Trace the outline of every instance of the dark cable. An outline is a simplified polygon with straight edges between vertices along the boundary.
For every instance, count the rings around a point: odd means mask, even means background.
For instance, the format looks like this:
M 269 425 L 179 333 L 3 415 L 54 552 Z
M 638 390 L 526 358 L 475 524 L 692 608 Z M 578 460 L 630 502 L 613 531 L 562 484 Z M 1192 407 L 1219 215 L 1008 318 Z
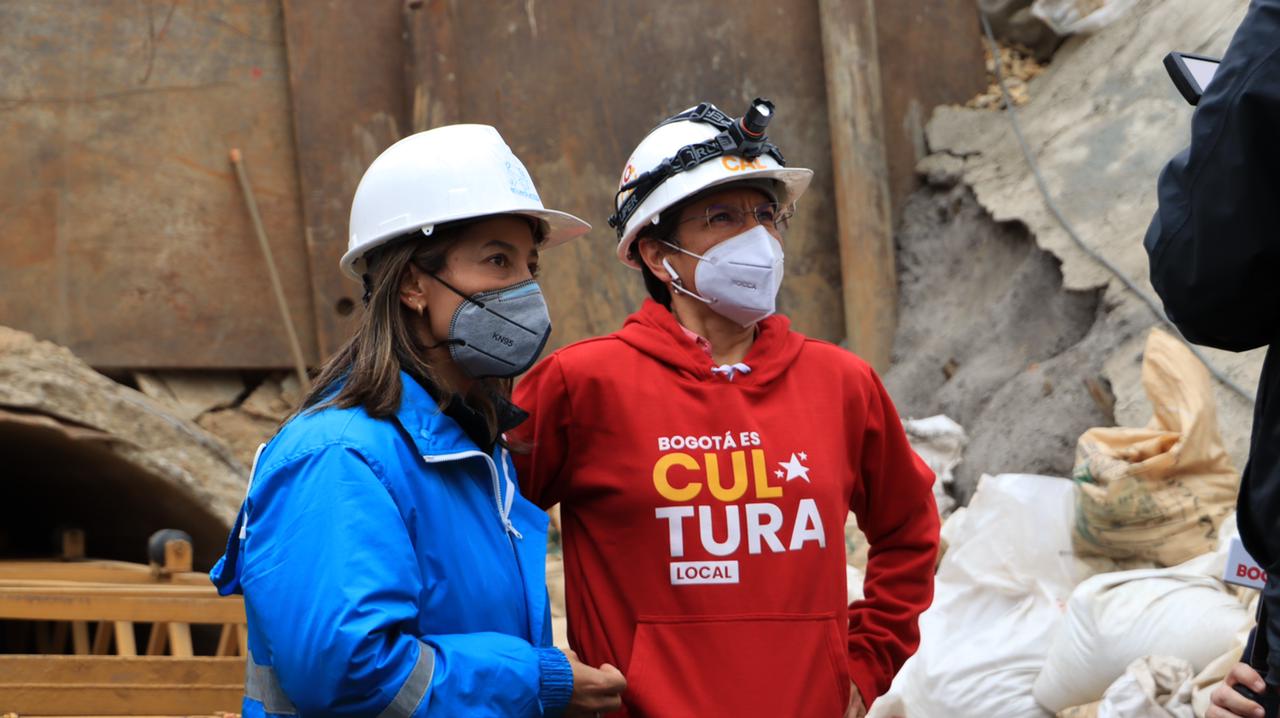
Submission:
M 1087 245 L 1081 238 L 1055 202 L 1023 135 L 1017 113 L 1003 76 L 998 45 L 986 14 L 979 7 L 979 15 L 985 36 L 990 49 L 995 73 L 1014 135 L 1047 207 L 1071 240 L 1085 254 L 1103 267 L 1144 303 L 1159 322 L 1171 330 L 1172 334 L 1180 339 L 1204 365 L 1214 378 L 1232 391 L 1252 404 L 1256 397 L 1212 364 L 1199 347 L 1189 342 L 1166 316 L 1161 307 L 1117 267 L 1105 257 Z

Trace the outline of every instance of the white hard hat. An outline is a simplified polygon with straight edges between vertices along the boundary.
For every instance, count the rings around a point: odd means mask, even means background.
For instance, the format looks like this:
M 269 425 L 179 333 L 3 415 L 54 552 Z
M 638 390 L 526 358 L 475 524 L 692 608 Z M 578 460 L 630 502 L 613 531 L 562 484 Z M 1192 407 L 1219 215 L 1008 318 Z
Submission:
M 641 201 L 619 228 L 618 258 L 632 268 L 640 269 L 639 263 L 628 256 L 639 232 L 646 224 L 657 221 L 661 212 L 694 195 L 712 187 L 749 180 L 754 184 L 764 180 L 773 182 L 775 201 L 783 205 L 791 205 L 803 194 L 812 179 L 813 171 L 802 168 L 787 168 L 768 151 L 752 159 L 734 153 L 722 154 L 700 162 L 691 168 L 668 176 Z M 688 147 L 714 140 L 724 130 L 714 124 L 698 119 L 674 119 L 706 107 L 716 116 L 724 117 L 714 106 L 704 104 L 683 112 L 652 130 L 634 150 L 625 167 L 619 184 L 620 188 L 645 173 L 653 170 Z M 614 210 L 621 210 L 631 194 L 629 190 L 618 194 Z
M 464 124 L 441 127 L 407 136 L 381 153 L 365 172 L 355 192 L 351 210 L 348 249 L 339 263 L 344 273 L 358 280 L 365 270 L 364 256 L 371 250 L 415 229 L 429 236 L 436 226 L 449 222 L 501 214 L 523 215 L 542 222 L 544 233 L 542 248 L 551 247 L 589 232 L 591 225 L 573 215 L 544 208 L 525 166 L 516 157 L 493 126 Z

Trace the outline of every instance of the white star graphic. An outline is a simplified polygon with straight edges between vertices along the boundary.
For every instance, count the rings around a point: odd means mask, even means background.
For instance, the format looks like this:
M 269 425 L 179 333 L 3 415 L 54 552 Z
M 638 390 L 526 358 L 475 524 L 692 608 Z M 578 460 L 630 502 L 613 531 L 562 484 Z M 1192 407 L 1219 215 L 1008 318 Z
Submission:
M 779 465 L 786 470 L 786 481 L 790 481 L 798 477 L 803 479 L 807 482 L 811 483 L 808 474 L 809 468 L 801 464 L 796 454 L 792 454 L 789 462 L 779 462 Z
M 774 471 L 774 473 L 777 478 L 781 478 L 783 477 L 785 472 L 783 470 L 779 469 Z
M 801 461 L 806 461 L 808 460 L 807 453 L 805 452 L 800 452 L 798 455 Z

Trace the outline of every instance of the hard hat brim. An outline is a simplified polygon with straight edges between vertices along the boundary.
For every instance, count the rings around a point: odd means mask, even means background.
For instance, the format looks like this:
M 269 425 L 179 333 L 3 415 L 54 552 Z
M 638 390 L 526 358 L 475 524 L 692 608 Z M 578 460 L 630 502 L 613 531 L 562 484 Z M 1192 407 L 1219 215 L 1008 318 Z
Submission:
M 433 223 L 399 229 L 387 236 L 366 242 L 356 249 L 347 251 L 340 261 L 340 267 L 345 275 L 360 282 L 364 269 L 364 256 L 397 238 L 413 232 L 461 221 L 511 215 L 528 217 L 542 222 L 544 233 L 539 249 L 549 249 L 586 234 L 591 230 L 591 224 L 571 214 L 555 210 L 534 208 L 518 209 L 479 214 L 466 214 L 440 219 Z M 431 235 L 424 235 L 423 240 L 429 240 Z

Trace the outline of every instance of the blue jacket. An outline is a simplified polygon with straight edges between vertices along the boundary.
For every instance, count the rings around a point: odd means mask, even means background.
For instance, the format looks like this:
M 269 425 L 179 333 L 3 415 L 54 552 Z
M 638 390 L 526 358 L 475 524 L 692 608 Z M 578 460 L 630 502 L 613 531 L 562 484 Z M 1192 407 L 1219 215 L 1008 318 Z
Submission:
M 362 408 L 309 411 L 290 420 L 260 452 L 227 551 L 210 573 L 221 594 L 244 593 L 250 655 L 242 714 L 248 718 L 279 715 L 454 716 L 540 716 L 560 713 L 572 693 L 572 672 L 564 654 L 552 647 L 545 573 L 547 516 L 518 493 L 510 458 L 502 447 L 486 455 L 411 377 L 401 373 L 402 401 L 395 419 L 373 419 Z

